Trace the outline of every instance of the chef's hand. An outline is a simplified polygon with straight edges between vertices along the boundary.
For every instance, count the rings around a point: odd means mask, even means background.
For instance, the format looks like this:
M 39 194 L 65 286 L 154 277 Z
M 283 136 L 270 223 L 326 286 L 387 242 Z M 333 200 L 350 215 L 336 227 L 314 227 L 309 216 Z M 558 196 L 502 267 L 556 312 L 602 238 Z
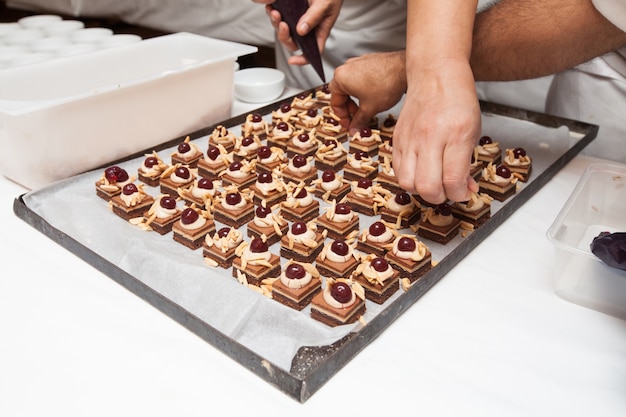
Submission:
M 343 0 L 309 0 L 309 8 L 299 20 L 296 29 L 299 35 L 304 36 L 315 28 L 317 41 L 320 52 L 323 52 L 326 42 L 339 14 Z M 298 50 L 298 46 L 292 38 L 287 24 L 282 21 L 281 15 L 279 11 L 272 9 L 271 4 L 276 0 L 252 0 L 256 3 L 266 4 L 266 10 L 271 22 L 277 33 L 278 40 L 289 50 L 293 52 Z M 307 59 L 301 54 L 291 56 L 287 62 L 292 65 L 305 65 L 309 63 Z
M 406 89 L 406 84 L 404 50 L 399 52 L 373 53 L 350 59 L 335 69 L 333 78 L 329 84 L 331 95 L 331 106 L 336 115 L 340 118 L 343 126 L 349 128 L 350 134 L 354 134 L 362 128 L 367 127 L 372 117 L 379 113 L 389 109 L 400 101 Z M 358 104 L 354 101 L 353 97 L 357 100 Z
M 479 187 L 469 174 L 471 157 L 476 141 L 481 131 L 481 114 L 472 72 L 468 62 L 460 61 L 445 61 L 432 66 L 427 63 L 419 68 L 412 78 L 414 82 L 408 87 L 404 103 L 394 131 L 392 160 L 395 174 L 400 186 L 408 192 L 418 194 L 424 199 L 434 204 L 442 203 L 448 199 L 455 201 L 468 201 L 472 191 L 477 192 Z

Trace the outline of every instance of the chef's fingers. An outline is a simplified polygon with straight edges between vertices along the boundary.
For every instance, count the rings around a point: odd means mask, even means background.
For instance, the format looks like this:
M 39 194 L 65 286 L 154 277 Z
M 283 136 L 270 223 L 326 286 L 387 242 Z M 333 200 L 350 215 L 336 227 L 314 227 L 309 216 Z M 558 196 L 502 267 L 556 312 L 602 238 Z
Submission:
M 399 185 L 407 192 L 411 194 L 418 193 L 415 187 L 416 179 L 416 173 L 415 168 L 417 164 L 417 154 L 411 151 L 404 151 L 394 146 L 392 149 L 392 166 Z
M 442 177 L 444 192 L 448 199 L 455 201 L 467 201 L 471 197 L 471 193 L 476 187 L 476 182 L 469 176 L 471 154 L 461 143 L 449 143 L 444 150 L 443 156 Z

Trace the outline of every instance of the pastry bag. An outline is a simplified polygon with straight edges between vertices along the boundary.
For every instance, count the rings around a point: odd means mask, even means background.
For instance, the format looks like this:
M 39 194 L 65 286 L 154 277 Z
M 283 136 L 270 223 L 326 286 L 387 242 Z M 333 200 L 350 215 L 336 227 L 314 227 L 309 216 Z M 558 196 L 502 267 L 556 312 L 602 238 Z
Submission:
M 323 83 L 326 83 L 320 52 L 318 48 L 314 29 L 304 36 L 297 35 L 296 28 L 297 22 L 309 7 L 307 0 L 276 0 L 271 6 L 281 13 L 282 20 L 288 24 L 291 36 L 295 41 L 304 55 L 311 64 L 321 79 Z

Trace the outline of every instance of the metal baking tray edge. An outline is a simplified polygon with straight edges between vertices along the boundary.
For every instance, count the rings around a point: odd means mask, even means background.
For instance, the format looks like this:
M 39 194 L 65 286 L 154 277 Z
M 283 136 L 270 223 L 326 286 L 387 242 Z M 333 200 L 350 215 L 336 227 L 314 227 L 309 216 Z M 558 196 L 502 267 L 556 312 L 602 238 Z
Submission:
M 532 122 L 548 127 L 567 126 L 572 134 L 579 135 L 580 139 L 543 172 L 514 196 L 482 226 L 468 235 L 457 248 L 444 258 L 413 286 L 391 303 L 365 326 L 328 346 L 301 348 L 293 359 L 291 372 L 286 371 L 274 365 L 258 354 L 225 335 L 180 306 L 155 291 L 129 274 L 61 231 L 53 227 L 43 218 L 31 210 L 25 203 L 21 194 L 14 201 L 14 213 L 25 222 L 118 283 L 266 381 L 297 401 L 304 403 L 357 354 L 379 335 L 398 317 L 440 280 L 462 259 L 542 187 L 563 167 L 597 136 L 599 126 L 498 104 L 480 101 L 482 114 L 495 114 Z M 243 122 L 249 112 L 189 134 L 192 139 L 207 135 L 219 124 L 230 126 Z M 175 146 L 185 135 L 125 158 L 130 159 L 149 152 Z M 277 102 L 256 110 L 264 114 L 275 108 Z M 299 365 L 307 363 L 308 371 L 301 371 Z

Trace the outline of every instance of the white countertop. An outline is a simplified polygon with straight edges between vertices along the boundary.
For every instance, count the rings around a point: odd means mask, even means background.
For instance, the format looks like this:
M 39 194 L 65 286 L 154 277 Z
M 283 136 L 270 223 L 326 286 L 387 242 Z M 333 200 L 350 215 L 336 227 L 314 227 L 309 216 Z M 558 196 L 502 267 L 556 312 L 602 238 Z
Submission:
M 578 156 L 541 190 L 305 403 L 298 403 L 16 217 L 12 210 L 13 200 L 27 190 L 0 176 L 0 205 L 3 271 L 0 280 L 0 416 L 93 416 L 132 415 L 170 416 L 219 415 L 269 415 L 312 416 L 341 415 L 510 416 L 626 416 L 626 321 L 562 300 L 553 292 L 553 246 L 544 235 L 572 191 L 585 167 L 595 159 Z

